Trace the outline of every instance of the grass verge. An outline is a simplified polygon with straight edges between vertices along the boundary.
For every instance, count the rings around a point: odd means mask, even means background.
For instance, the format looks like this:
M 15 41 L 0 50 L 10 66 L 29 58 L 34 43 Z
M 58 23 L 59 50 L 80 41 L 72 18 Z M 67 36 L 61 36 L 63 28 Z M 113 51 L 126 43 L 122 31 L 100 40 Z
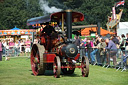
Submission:
M 128 72 L 115 71 L 117 69 L 109 68 L 108 69 L 97 66 L 94 66 L 90 65 L 90 72 L 89 77 L 82 77 L 81 73 L 81 69 L 76 69 L 74 74 L 72 75 L 61 75 L 61 78 L 57 78 L 57 79 L 53 77 L 53 75 L 52 71 L 46 71 L 47 75 L 37 76 L 32 75 L 31 67 L 30 63 L 30 59 L 25 57 L 18 57 L 14 58 L 11 58 L 10 61 L 4 61 L 4 59 L 3 57 L 3 61 L 0 62 L 0 85 L 127 85 L 128 83 Z

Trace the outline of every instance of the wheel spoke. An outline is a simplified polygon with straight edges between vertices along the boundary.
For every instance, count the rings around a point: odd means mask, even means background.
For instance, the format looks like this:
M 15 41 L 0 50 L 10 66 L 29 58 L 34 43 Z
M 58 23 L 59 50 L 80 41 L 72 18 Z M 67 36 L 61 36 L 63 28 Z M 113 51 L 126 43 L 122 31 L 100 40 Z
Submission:
M 55 78 L 59 78 L 60 76 L 60 71 L 61 67 L 60 63 L 60 59 L 57 55 L 57 57 L 55 57 L 53 65 L 53 70 L 54 76 Z
M 40 63 L 39 55 L 39 51 L 37 51 L 36 56 L 35 56 L 37 60 L 36 59 L 37 63 Z
M 82 76 L 84 77 L 88 77 L 89 71 L 89 65 L 88 58 L 87 57 L 83 57 L 82 59 L 81 66 Z

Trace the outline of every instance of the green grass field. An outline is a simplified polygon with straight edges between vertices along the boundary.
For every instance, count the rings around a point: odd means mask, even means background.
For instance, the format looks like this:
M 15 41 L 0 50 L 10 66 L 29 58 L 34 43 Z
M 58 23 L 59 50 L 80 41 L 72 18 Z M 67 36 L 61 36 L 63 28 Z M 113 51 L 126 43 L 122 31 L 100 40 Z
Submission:
M 0 62 L 0 85 L 128 85 L 128 71 L 126 72 L 116 71 L 116 69 L 110 68 L 108 68 L 108 69 L 97 66 L 94 66 L 90 65 L 90 72 L 89 77 L 82 77 L 81 74 L 81 69 L 76 69 L 74 74 L 72 75 L 61 75 L 61 78 L 57 78 L 57 79 L 53 77 L 53 75 L 52 71 L 47 71 L 47 75 L 37 76 L 32 75 L 32 73 L 30 63 L 30 59 L 21 57 L 17 57 L 15 58 L 11 58 L 10 61 L 4 61 L 4 59 L 3 57 L 3 61 Z

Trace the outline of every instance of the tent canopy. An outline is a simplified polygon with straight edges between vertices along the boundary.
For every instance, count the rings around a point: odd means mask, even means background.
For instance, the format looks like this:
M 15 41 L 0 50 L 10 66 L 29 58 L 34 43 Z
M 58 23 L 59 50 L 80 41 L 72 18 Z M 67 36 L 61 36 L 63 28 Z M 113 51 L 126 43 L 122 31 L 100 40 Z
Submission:
M 97 33 L 97 27 L 94 27 L 90 28 L 86 28 L 82 30 L 81 29 L 81 34 L 82 36 L 86 36 L 90 35 L 90 31 L 93 31 Z M 107 31 L 108 30 L 102 29 L 102 26 L 100 29 L 100 33 L 102 36 L 106 36 L 108 34 L 115 34 L 115 33 Z
M 15 26 L 13 29 L 10 30 L 21 30 Z
M 36 32 L 36 30 L 32 29 L 22 29 L 18 30 L 0 30 L 0 36 L 5 36 L 10 35 L 8 36 L 13 35 L 17 35 L 15 36 L 20 35 L 31 35 L 33 33 L 31 32 Z

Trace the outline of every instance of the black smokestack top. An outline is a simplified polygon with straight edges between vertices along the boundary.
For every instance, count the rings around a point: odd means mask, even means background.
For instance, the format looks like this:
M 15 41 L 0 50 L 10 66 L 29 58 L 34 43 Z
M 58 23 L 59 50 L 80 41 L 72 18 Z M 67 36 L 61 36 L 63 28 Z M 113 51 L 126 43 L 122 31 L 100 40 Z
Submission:
M 67 32 L 67 38 L 70 39 L 72 38 L 72 11 L 70 10 L 66 10 L 66 20 Z

